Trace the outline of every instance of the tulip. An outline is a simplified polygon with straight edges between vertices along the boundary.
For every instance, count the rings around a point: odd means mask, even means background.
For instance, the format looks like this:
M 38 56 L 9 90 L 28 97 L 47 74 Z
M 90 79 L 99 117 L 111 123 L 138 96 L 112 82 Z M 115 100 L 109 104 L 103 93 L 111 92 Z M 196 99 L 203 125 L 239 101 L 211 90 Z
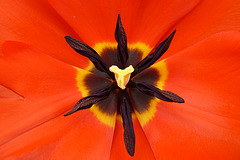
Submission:
M 84 1 L 75 0 L 69 1 L 63 0 L 9 1 L 5 0 L 0 2 L 0 41 L 1 45 L 0 60 L 0 159 L 170 159 L 225 159 L 238 160 L 240 156 L 239 152 L 240 144 L 240 118 L 239 82 L 240 24 L 238 19 L 240 12 L 240 0 L 220 1 L 179 0 L 169 1 L 141 1 L 137 0 L 125 1 L 98 1 L 94 0 Z M 128 68 L 131 64 L 134 69 Z M 111 69 L 112 64 L 116 66 Z

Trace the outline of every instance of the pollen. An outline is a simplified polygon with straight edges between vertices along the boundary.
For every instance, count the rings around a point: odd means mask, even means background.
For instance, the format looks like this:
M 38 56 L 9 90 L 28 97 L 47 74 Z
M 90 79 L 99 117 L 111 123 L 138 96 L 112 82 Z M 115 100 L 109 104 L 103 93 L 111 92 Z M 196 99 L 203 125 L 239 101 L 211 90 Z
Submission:
M 130 79 L 131 74 L 134 70 L 135 69 L 131 66 L 133 65 L 131 65 L 128 67 L 124 69 L 120 69 L 117 67 L 119 66 L 113 65 L 109 68 L 110 71 L 114 73 L 116 82 L 117 82 L 117 84 L 119 87 L 120 88 L 123 90 L 127 87 L 126 86 L 128 83 Z

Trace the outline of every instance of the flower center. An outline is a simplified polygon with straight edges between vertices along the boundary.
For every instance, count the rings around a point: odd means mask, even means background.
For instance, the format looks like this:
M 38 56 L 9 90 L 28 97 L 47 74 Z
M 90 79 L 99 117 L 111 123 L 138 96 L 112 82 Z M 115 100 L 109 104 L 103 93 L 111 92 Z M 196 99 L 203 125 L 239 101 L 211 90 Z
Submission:
M 118 66 L 114 65 L 112 65 L 109 69 L 110 71 L 114 73 L 116 82 L 117 82 L 118 87 L 120 87 L 123 91 L 126 87 L 126 86 L 128 83 L 130 79 L 131 74 L 134 70 L 135 69 L 131 66 L 133 65 L 131 65 L 128 67 L 124 69 L 119 69 Z
M 148 55 L 143 59 L 135 64 L 131 62 L 132 57 L 129 53 L 126 34 L 122 25 L 120 16 L 119 14 L 115 31 L 115 38 L 118 43 L 117 46 L 116 58 L 117 62 L 115 62 L 113 57 L 108 59 L 112 62 L 108 66 L 103 55 L 103 59 L 96 51 L 86 44 L 70 36 L 64 36 L 67 42 L 75 51 L 91 60 L 94 65 L 95 69 L 102 73 L 103 77 L 101 78 L 106 82 L 102 83 L 99 81 L 93 84 L 98 86 L 92 91 L 90 95 L 79 100 L 75 105 L 65 116 L 67 116 L 80 110 L 91 108 L 93 105 L 98 104 L 102 111 L 106 112 L 109 116 L 117 112 L 121 115 L 124 131 L 124 141 L 126 149 L 130 156 L 133 156 L 135 151 L 135 136 L 132 118 L 132 113 L 142 113 L 143 108 L 148 108 L 149 104 L 143 107 L 145 98 L 155 97 L 166 102 L 171 102 L 184 103 L 184 99 L 174 93 L 155 87 L 151 77 L 154 79 L 155 75 L 152 71 L 153 65 L 168 49 L 176 30 L 175 30 L 162 42 L 157 46 L 154 52 Z M 87 75 L 90 84 L 93 79 L 90 74 L 90 79 Z M 145 74 L 150 71 L 151 74 L 147 76 Z M 144 119 L 148 118 L 145 114 Z M 128 84 L 128 90 L 125 89 Z M 124 69 L 119 69 L 118 66 Z M 136 60 L 136 53 L 134 57 Z M 126 68 L 130 63 L 131 65 Z M 88 87 L 93 85 L 87 85 Z M 109 103 L 110 99 L 112 103 Z

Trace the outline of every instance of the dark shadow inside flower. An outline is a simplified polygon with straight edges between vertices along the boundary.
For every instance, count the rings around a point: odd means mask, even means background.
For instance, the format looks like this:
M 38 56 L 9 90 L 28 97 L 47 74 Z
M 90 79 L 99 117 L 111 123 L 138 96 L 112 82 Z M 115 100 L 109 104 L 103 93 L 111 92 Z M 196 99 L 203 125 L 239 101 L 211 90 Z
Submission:
M 168 49 L 176 30 L 171 33 L 164 41 L 157 46 L 154 52 L 143 58 L 143 53 L 137 49 L 128 49 L 127 43 L 127 39 L 119 14 L 115 32 L 115 38 L 118 43 L 117 48 L 106 48 L 102 51 L 101 56 L 93 49 L 86 44 L 72 37 L 66 36 L 65 38 L 68 44 L 76 51 L 80 54 L 89 58 L 95 66 L 90 71 L 103 78 L 99 78 L 90 74 L 84 77 L 84 84 L 89 91 L 88 96 L 78 101 L 77 103 L 65 116 L 69 115 L 77 111 L 90 108 L 96 103 L 100 111 L 111 116 L 117 113 L 122 117 L 124 132 L 124 140 L 127 151 L 133 157 L 135 150 L 135 136 L 132 119 L 132 113 L 137 112 L 141 114 L 149 110 L 150 102 L 154 97 L 167 102 L 171 102 L 184 103 L 184 99 L 169 91 L 162 90 L 156 87 L 161 75 L 156 69 L 150 68 Z
M 121 66 L 121 62 L 120 62 L 118 57 L 117 56 L 117 48 L 107 47 L 103 49 L 101 53 L 101 57 L 105 63 L 107 67 L 108 68 L 112 66 L 112 65 Z M 136 48 L 134 49 L 128 49 L 128 59 L 126 63 L 126 66 L 133 65 L 133 66 L 137 65 L 137 63 L 141 61 L 143 55 L 142 51 Z M 98 75 L 102 76 L 106 78 L 111 78 L 104 72 L 99 71 L 96 67 L 93 67 L 90 71 Z M 122 69 L 124 69 L 123 67 Z

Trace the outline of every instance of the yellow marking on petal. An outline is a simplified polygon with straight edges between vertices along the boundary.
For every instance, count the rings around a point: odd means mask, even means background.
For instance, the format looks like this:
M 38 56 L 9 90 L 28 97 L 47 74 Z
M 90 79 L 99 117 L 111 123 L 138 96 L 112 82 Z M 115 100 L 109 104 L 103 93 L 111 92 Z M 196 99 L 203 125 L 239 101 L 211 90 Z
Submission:
M 77 82 L 77 86 L 79 90 L 82 94 L 83 98 L 84 97 L 88 96 L 89 91 L 88 90 L 86 87 L 85 83 L 84 82 L 85 77 L 90 74 L 89 72 L 84 70 L 77 67 L 72 66 L 77 70 L 76 80 Z
M 124 69 L 119 69 L 116 65 L 112 65 L 109 69 L 110 71 L 114 73 L 116 82 L 117 82 L 117 84 L 123 91 L 126 87 L 126 86 L 128 83 L 130 79 L 131 74 L 134 70 L 135 69 L 131 66 L 133 65 L 131 65 L 128 67 Z
M 111 127 L 115 127 L 116 118 L 117 114 L 117 112 L 113 115 L 109 115 L 105 113 L 103 113 L 100 109 L 99 111 L 99 106 L 95 104 L 96 105 L 93 105 L 90 109 L 98 119 L 99 120 L 103 123 Z
M 94 104 L 90 109 L 98 119 L 99 120 L 103 123 L 111 127 L 115 127 L 116 118 L 116 114 L 112 115 L 109 115 L 100 111 L 98 105 Z M 82 94 L 83 97 L 89 96 L 89 91 L 84 82 L 84 80 L 87 75 L 92 74 L 89 72 L 84 70 L 77 67 L 74 67 L 77 71 L 78 72 L 76 77 L 77 85 L 77 86 L 79 90 Z
M 122 116 L 119 114 L 117 116 L 117 120 L 120 120 L 118 121 L 123 122 Z M 133 111 L 132 113 L 132 119 L 138 118 L 137 117 L 136 115 Z
M 165 59 L 163 60 L 162 60 L 152 65 L 152 68 L 154 68 L 158 70 L 160 75 L 161 75 L 161 76 L 155 87 L 160 88 L 158 89 L 163 89 L 164 85 L 165 87 L 165 82 L 167 78 L 168 74 L 167 66 L 166 63 L 166 59 Z
M 142 126 L 146 125 L 154 116 L 157 110 L 156 105 L 157 107 L 157 102 L 161 101 L 160 100 L 156 98 L 152 99 L 154 100 L 151 100 L 149 105 L 148 110 L 143 113 L 140 113 L 135 110 L 135 113 L 141 125 Z M 151 68 L 156 68 L 158 71 L 160 75 L 160 79 L 157 81 L 157 85 L 154 87 L 160 88 L 158 89 L 163 89 L 166 80 L 168 75 L 168 72 L 166 64 L 166 59 L 162 60 L 163 61 L 158 62 L 151 66 Z
M 153 48 L 141 42 L 139 42 L 132 44 L 128 44 L 128 49 L 138 49 L 143 53 L 142 58 L 142 59 L 146 57 L 151 52 Z
M 128 49 L 137 49 L 141 51 L 143 53 L 142 58 L 142 59 L 146 57 L 151 51 L 153 48 L 141 42 L 139 42 L 132 44 L 128 44 Z M 101 54 L 105 48 L 109 48 L 116 49 L 118 44 L 114 42 L 115 43 L 111 42 L 104 42 L 100 43 L 95 44 L 95 46 L 93 48 L 100 56 Z
M 100 56 L 101 54 L 102 53 L 104 49 L 109 48 L 116 49 L 118 44 L 114 42 L 114 43 L 107 42 L 104 42 L 100 43 L 95 44 L 95 46 L 93 48 Z

